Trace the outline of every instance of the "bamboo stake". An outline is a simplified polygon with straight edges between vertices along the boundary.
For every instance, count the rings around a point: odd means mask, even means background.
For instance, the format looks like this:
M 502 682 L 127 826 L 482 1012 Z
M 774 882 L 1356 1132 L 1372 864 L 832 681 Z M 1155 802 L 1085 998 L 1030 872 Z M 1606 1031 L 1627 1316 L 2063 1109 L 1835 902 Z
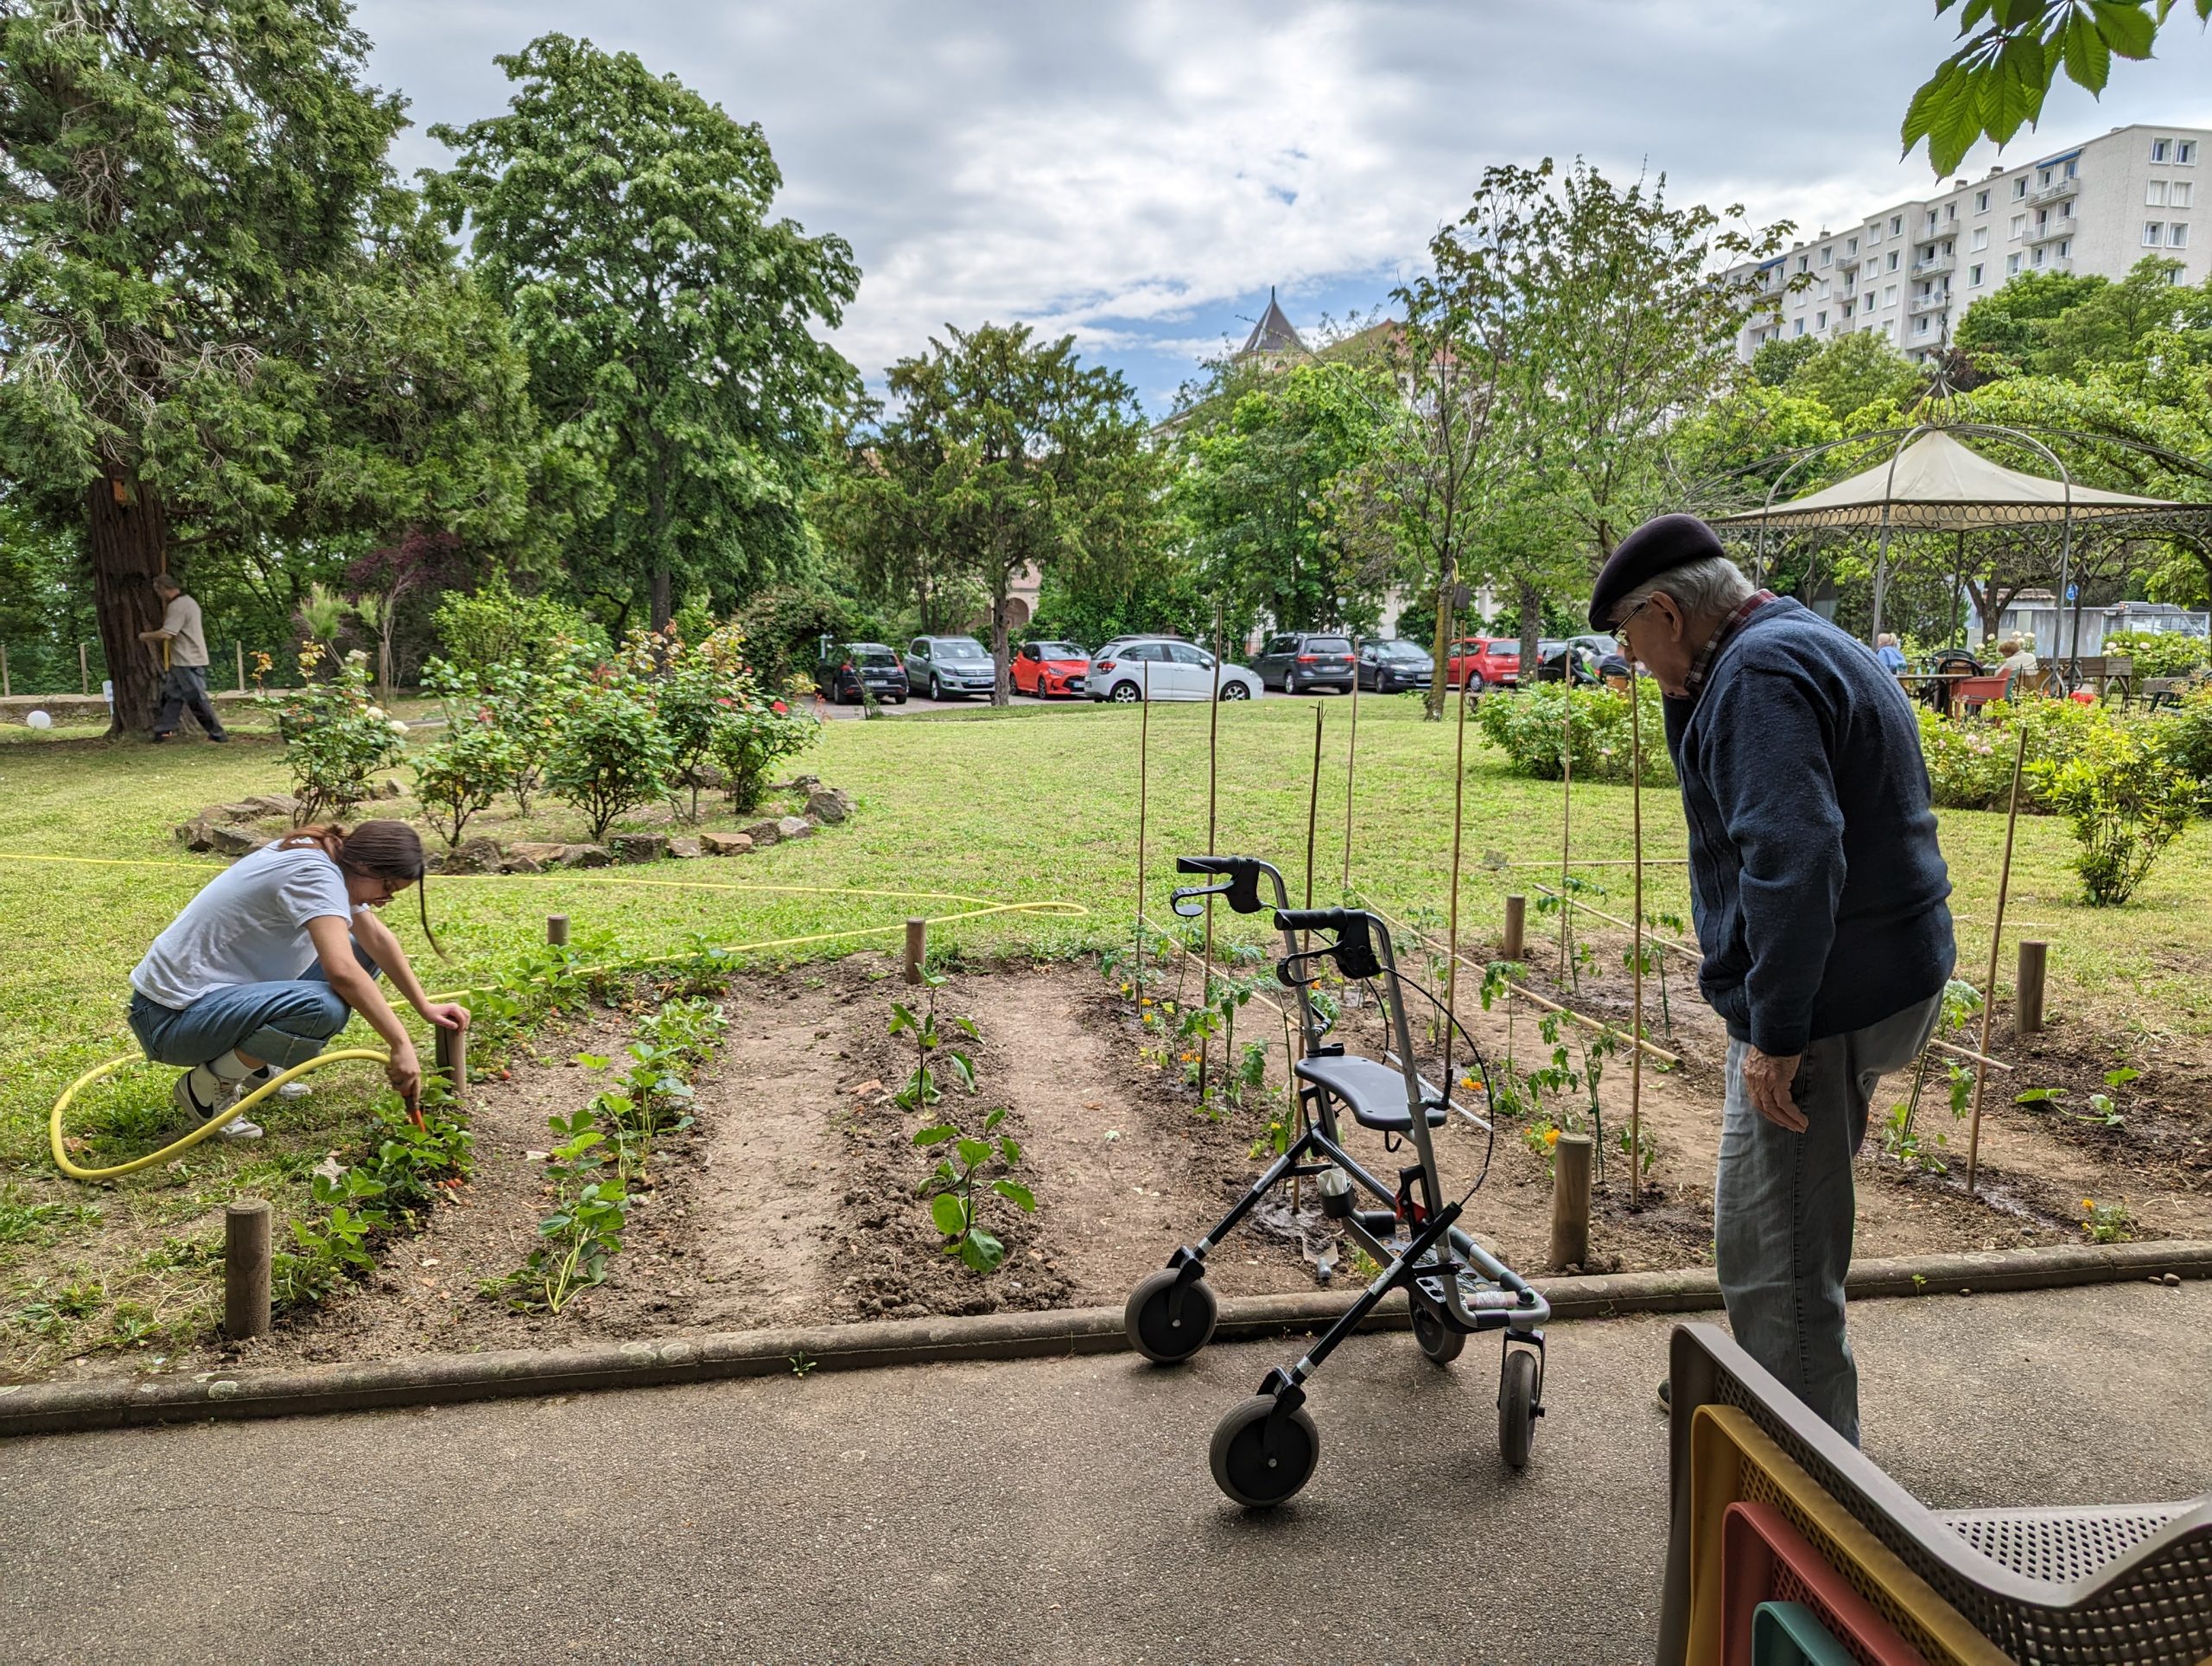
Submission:
M 1643 1029 L 1643 890 L 1640 711 L 1640 678 L 1630 664 L 1631 726 L 1632 836 L 1634 852 L 1632 921 L 1633 991 L 1632 995 L 1632 1036 L 1641 1040 Z M 1640 1108 L 1643 1054 L 1639 1049 L 1631 1048 L 1631 1094 L 1629 1151 L 1631 1206 L 1641 1206 L 1641 1148 Z
M 1654 932 L 1648 935 L 1652 942 L 1682 956 L 1694 963 L 1702 963 L 1702 952 L 1694 945 Z M 1633 922 L 1576 900 L 1567 899 L 1567 906 L 1593 917 L 1623 927 L 1633 929 Z M 1533 882 L 1534 888 L 1548 895 L 1557 897 L 1560 894 L 1541 881 Z
M 1146 907 L 1147 822 L 1148 774 L 1149 659 L 1140 661 L 1142 688 L 1141 698 L 1139 789 L 1139 826 L 1137 847 L 1136 886 L 1137 902 L 1135 936 L 1135 976 L 1133 987 L 1141 1002 L 1143 995 L 1143 937 Z
M 1571 837 L 1571 777 L 1572 730 L 1571 681 L 1563 681 L 1562 777 L 1562 836 L 1560 865 L 1560 895 L 1563 900 L 1570 896 L 1569 881 Z M 1570 970 L 1568 963 L 1571 911 L 1562 906 L 1558 979 L 1562 987 L 1567 987 Z
M 1306 856 L 1305 908 L 1313 908 L 1313 882 L 1319 786 L 1322 747 L 1324 712 L 1317 702 L 1314 711 L 1313 767 L 1309 796 L 1309 813 Z
M 1217 789 L 1217 740 L 1222 674 L 1223 604 L 1217 599 L 1214 644 L 1213 685 L 1210 703 L 1208 804 L 1206 852 L 1216 855 Z M 1205 900 L 1205 944 L 1201 997 L 1203 1004 L 1211 1007 L 1214 938 L 1214 900 L 1210 894 Z M 1202 1032 L 1198 1087 L 1201 1104 L 1205 1101 L 1211 1050 L 1211 1031 Z
M 2018 792 L 2028 736 L 2026 725 L 2019 725 L 2008 804 L 2008 820 L 1984 989 L 1980 1049 L 1985 1056 L 1989 1049 L 1995 1002 L 1995 980 L 2001 943 L 2017 822 Z M 1977 1181 L 1979 1135 L 1986 1078 L 1986 1065 L 1978 1064 L 1970 1127 L 1967 1190 L 1970 1197 L 1974 1194 Z
M 80 690 L 82 694 L 89 696 L 88 647 L 86 643 L 80 639 L 79 644 Z
M 1356 671 L 1351 699 L 1351 728 L 1347 753 L 1344 833 L 1342 854 L 1341 888 L 1350 890 L 1349 868 L 1351 851 L 1353 824 L 1353 801 L 1359 695 L 1358 681 Z
M 1452 1082 L 1452 1021 L 1456 1015 L 1456 978 L 1459 958 L 1459 905 L 1464 798 L 1464 753 L 1470 677 L 1463 677 L 1459 695 L 1455 747 L 1454 806 L 1448 887 L 1446 972 L 1444 1004 L 1446 1017 L 1442 1043 L 1443 1091 L 1449 1098 Z

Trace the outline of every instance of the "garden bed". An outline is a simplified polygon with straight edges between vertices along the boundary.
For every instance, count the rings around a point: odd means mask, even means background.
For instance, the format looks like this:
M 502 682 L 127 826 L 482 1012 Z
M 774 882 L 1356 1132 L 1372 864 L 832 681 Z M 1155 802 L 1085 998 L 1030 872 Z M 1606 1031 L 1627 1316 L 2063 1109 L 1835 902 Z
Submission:
M 1137 1280 L 1211 1224 L 1255 1173 L 1268 1096 L 1211 1116 L 1133 1001 L 1083 963 L 1010 964 L 954 973 L 937 995 L 939 1012 L 973 1019 L 976 1094 L 950 1091 L 938 1111 L 969 1128 L 1001 1105 L 1022 1158 L 1010 1173 L 1036 1192 L 1033 1216 L 997 1201 L 985 1219 L 1007 1246 L 1002 1267 L 982 1277 L 945 1254 L 918 1194 L 936 1157 L 912 1141 L 928 1117 L 893 1103 L 913 1061 L 910 1044 L 885 1033 L 898 983 L 895 959 L 868 953 L 734 981 L 722 1003 L 731 1022 L 720 1054 L 698 1078 L 695 1128 L 661 1148 L 605 1284 L 582 1292 L 557 1314 L 517 1309 L 499 1281 L 524 1262 L 550 1205 L 543 1163 L 549 1116 L 573 1111 L 604 1084 L 575 1056 L 618 1052 L 630 1021 L 613 1012 L 551 1023 L 512 1059 L 512 1078 L 474 1087 L 475 1175 L 414 1235 L 385 1244 L 378 1273 L 244 1348 L 173 1358 L 168 1369 L 352 1359 L 875 1319 L 1117 1304 Z M 1959 1177 L 1910 1169 L 1880 1155 L 1872 1139 L 1858 1168 L 1861 1257 L 2080 1241 L 2077 1193 L 2121 1192 L 2112 1158 L 2013 1112 L 1985 1123 L 1982 1199 L 1967 1199 Z M 1719 1029 L 1700 1008 L 1676 1014 L 1680 1070 L 1645 1073 L 1643 1116 L 1656 1150 L 1641 1207 L 1628 1201 L 1624 1157 L 1616 1146 L 1598 1201 L 1589 1271 L 1631 1271 L 1709 1263 L 1711 1178 L 1718 1137 Z M 1545 1271 L 1551 1193 L 1546 1160 L 1510 1126 L 1491 1148 L 1479 1129 L 1459 1122 L 1438 1135 L 1446 1186 L 1465 1188 L 1490 1154 L 1491 1173 L 1468 1210 L 1469 1223 L 1520 1269 Z M 1211 1276 L 1225 1295 L 1312 1290 L 1319 1260 L 1345 1253 L 1310 1207 L 1242 1230 L 1214 1255 Z M 2201 1172 L 2158 1205 L 2136 1187 L 2136 1235 L 2212 1235 Z M 1246 1008 L 1245 1031 L 1270 1041 L 1268 1090 L 1281 1084 L 1281 1022 L 1257 1004 Z M 1374 1049 L 1377 1014 L 1354 998 L 1337 1032 L 1357 1050 Z M 1610 1141 L 1626 1116 L 1626 1059 L 1604 1082 Z M 1611 980 L 1586 975 L 1577 1003 L 1602 1014 L 1627 997 Z M 1502 1060 L 1506 1038 L 1503 1009 L 1475 1014 L 1471 1028 Z M 1376 1135 L 1355 1129 L 1351 1141 L 1379 1172 L 1397 1166 Z M 1513 1023 L 1522 1069 L 1539 1042 L 1525 1014 Z M 1910 1084 L 1892 1078 L 1877 1107 Z

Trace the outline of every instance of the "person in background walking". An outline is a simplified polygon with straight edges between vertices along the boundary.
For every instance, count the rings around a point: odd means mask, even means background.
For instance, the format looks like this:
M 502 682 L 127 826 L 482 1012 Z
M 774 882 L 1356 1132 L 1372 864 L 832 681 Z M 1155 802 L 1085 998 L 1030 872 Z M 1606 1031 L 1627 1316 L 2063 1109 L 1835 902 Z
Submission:
M 1796 601 L 1755 589 L 1701 520 L 1675 513 L 1649 522 L 1621 542 L 1599 573 L 1588 614 L 1657 680 L 1688 826 L 1692 903 L 1703 960 L 1700 989 L 1730 1033 L 1713 1210 L 1716 1269 L 1732 1332 L 1751 1355 L 1848 1440 L 1859 1439 L 1857 1370 L 1845 1332 L 1845 1284 L 1855 1219 L 1853 1163 L 1881 1076 L 1910 1065 L 1932 1033 L 1955 953 L 1947 877 L 1915 715 L 1898 684 L 1854 639 Z
M 168 741 L 176 729 L 182 712 L 188 709 L 214 742 L 226 742 L 230 738 L 207 694 L 207 657 L 200 607 L 166 572 L 153 577 L 153 587 L 164 605 L 164 616 L 158 628 L 139 633 L 139 640 L 168 645 L 168 661 L 151 738 L 156 744 Z

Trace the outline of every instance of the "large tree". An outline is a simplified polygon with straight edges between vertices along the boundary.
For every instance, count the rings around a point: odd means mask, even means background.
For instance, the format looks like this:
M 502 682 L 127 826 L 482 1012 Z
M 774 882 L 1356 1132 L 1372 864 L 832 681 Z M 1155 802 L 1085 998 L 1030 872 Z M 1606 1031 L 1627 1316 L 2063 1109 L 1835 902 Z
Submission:
M 832 414 L 858 387 L 854 370 L 817 332 L 839 324 L 860 278 L 848 244 L 771 215 L 782 179 L 763 133 L 637 59 L 552 33 L 498 60 L 517 88 L 506 115 L 431 131 L 458 151 L 457 165 L 429 183 L 454 230 L 467 223 L 478 271 L 504 306 L 530 359 L 532 388 L 562 447 L 592 462 L 604 490 L 569 551 L 571 579 L 625 611 L 640 599 L 655 629 L 671 620 L 678 582 L 728 601 L 800 565 L 807 547 L 802 507 Z
M 50 521 L 82 530 L 102 643 L 116 691 L 115 732 L 148 728 L 159 666 L 137 636 L 159 620 L 149 581 L 181 546 L 238 547 L 296 510 L 301 493 L 294 450 L 323 408 L 321 356 L 350 348 L 324 341 L 314 315 L 333 290 L 371 282 L 364 238 L 396 217 L 384 152 L 402 120 L 400 102 L 359 81 L 366 46 L 336 0 L 238 0 L 222 6 L 165 6 L 150 0 L 0 0 L 0 467 Z
M 1037 343 L 1029 327 L 984 324 L 969 332 L 948 327 L 944 340 L 931 339 L 927 353 L 894 363 L 886 377 L 893 409 L 881 424 L 881 442 L 863 453 L 863 466 L 883 475 L 882 495 L 903 506 L 876 526 L 896 536 L 903 522 L 988 599 L 996 704 L 1009 704 L 1008 660 L 1012 587 L 1025 574 L 1134 572 L 1144 565 L 1160 540 L 1162 456 L 1147 444 L 1148 432 L 1131 390 L 1117 371 L 1079 363 L 1071 337 Z

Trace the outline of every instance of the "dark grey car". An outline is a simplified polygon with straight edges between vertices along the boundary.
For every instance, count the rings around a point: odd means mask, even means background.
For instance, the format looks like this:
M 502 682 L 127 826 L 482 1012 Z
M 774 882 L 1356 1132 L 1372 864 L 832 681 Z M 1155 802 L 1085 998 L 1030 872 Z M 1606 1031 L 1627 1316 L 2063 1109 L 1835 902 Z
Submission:
M 1349 638 L 1342 633 L 1283 633 L 1269 637 L 1249 665 L 1265 686 L 1295 695 L 1325 686 L 1350 694 L 1357 676 L 1353 646 Z
M 1402 638 L 1363 643 L 1358 650 L 1357 677 L 1359 687 L 1382 694 L 1431 688 L 1433 678 L 1433 663 L 1428 647 Z
M 910 687 L 934 700 L 974 694 L 990 695 L 995 684 L 995 669 L 991 657 L 976 639 L 968 636 L 922 636 L 912 640 L 904 664 Z

